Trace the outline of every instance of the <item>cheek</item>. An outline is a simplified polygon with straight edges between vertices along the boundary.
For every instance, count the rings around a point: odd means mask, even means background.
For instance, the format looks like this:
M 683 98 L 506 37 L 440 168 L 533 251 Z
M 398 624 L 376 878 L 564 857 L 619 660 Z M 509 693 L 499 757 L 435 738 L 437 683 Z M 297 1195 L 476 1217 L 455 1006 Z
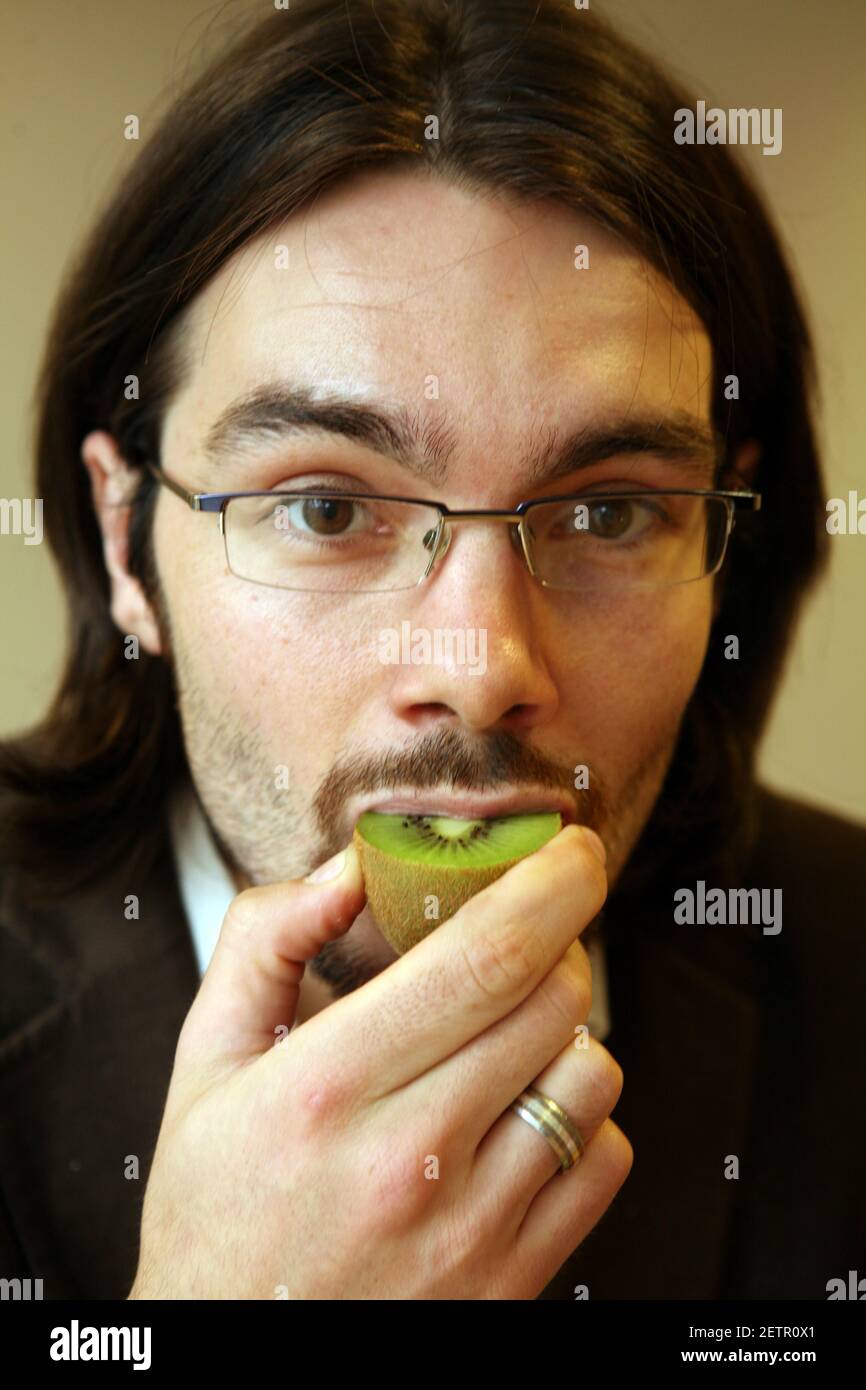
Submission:
M 208 635 L 214 677 L 237 705 L 255 709 L 261 721 L 276 730 L 292 727 L 297 742 L 300 730 L 317 727 L 322 734 L 329 728 L 331 710 L 355 704 L 359 682 L 358 656 L 339 596 L 293 594 L 244 583 L 230 576 L 212 589 L 210 617 L 202 615 L 202 628 Z
M 242 723 L 253 723 L 269 744 L 284 746 L 286 730 L 292 729 L 295 743 L 303 747 L 303 730 L 327 727 L 329 711 L 354 702 L 358 671 L 358 654 L 351 617 L 341 596 L 294 594 L 246 582 L 229 573 L 216 517 L 175 516 L 165 511 L 158 514 L 154 537 L 157 564 L 171 622 L 178 685 L 195 687 L 212 712 L 231 707 Z
M 193 512 L 163 490 L 156 508 L 153 533 L 154 555 L 162 589 L 174 627 L 177 619 L 196 607 L 199 595 L 225 571 L 223 542 L 218 529 L 218 516 L 211 514 Z
M 653 745 L 672 737 L 695 686 L 703 664 L 712 617 L 712 585 L 699 583 L 645 596 L 631 595 L 627 601 L 587 611 L 581 627 L 585 640 L 565 682 L 568 702 L 575 705 L 575 726 L 598 750 L 604 750 L 603 764 L 625 766 Z

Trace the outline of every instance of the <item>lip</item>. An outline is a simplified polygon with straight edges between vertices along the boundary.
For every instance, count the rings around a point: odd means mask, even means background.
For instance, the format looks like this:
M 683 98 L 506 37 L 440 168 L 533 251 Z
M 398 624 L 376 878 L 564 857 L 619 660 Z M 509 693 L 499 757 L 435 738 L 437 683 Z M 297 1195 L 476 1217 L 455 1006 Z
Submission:
M 544 788 L 536 790 L 523 790 L 497 794 L 428 792 L 408 793 L 390 797 L 372 796 L 361 802 L 354 816 L 354 823 L 367 811 L 393 814 L 440 815 L 463 819 L 486 818 L 540 812 L 559 812 L 564 826 L 577 821 L 574 807 L 563 793 Z

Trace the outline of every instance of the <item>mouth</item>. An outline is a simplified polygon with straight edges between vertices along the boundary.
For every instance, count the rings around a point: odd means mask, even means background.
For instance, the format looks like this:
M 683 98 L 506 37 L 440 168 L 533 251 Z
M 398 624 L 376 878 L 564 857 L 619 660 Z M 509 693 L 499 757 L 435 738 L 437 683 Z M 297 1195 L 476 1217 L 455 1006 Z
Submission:
M 386 814 L 435 815 L 470 820 L 548 812 L 559 812 L 563 826 L 576 822 L 575 808 L 564 794 L 555 792 L 548 788 L 535 791 L 515 791 L 496 794 L 419 792 L 385 798 L 374 794 L 362 801 L 354 814 L 355 823 L 363 813 L 372 812 Z

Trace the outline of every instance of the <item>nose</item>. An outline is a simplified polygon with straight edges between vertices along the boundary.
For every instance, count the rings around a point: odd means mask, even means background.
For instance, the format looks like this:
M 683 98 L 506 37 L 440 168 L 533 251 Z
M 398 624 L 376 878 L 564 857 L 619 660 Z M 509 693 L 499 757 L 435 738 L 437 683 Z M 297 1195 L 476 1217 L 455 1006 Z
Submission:
M 443 523 L 438 544 L 435 544 L 435 531 L 428 532 L 423 543 L 428 550 L 433 550 L 433 555 L 430 573 L 435 573 L 436 568 L 441 565 L 450 548 L 453 532 L 453 528 L 451 522 L 446 518 Z M 526 563 L 523 545 L 520 534 L 519 527 L 516 523 L 508 526 L 508 536 L 514 548 Z
M 560 697 L 545 657 L 545 634 L 551 619 L 545 619 L 546 593 L 526 571 L 517 527 L 508 528 L 508 542 L 501 524 L 470 523 L 458 537 L 446 520 L 428 577 L 411 592 L 410 650 L 401 642 L 401 659 L 392 678 L 390 694 L 394 714 L 417 731 L 440 722 L 458 723 L 475 733 L 496 728 L 522 734 L 554 717 Z M 441 563 L 451 549 L 448 566 Z

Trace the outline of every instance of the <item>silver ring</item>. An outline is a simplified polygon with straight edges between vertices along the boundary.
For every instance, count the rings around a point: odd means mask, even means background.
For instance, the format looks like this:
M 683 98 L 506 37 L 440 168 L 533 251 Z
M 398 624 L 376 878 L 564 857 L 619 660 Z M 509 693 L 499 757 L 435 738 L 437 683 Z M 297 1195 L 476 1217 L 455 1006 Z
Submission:
M 585 1144 L 577 1128 L 564 1110 L 550 1097 L 531 1086 L 522 1091 L 510 1108 L 529 1124 L 547 1140 L 557 1157 L 563 1173 L 576 1164 L 585 1152 Z

